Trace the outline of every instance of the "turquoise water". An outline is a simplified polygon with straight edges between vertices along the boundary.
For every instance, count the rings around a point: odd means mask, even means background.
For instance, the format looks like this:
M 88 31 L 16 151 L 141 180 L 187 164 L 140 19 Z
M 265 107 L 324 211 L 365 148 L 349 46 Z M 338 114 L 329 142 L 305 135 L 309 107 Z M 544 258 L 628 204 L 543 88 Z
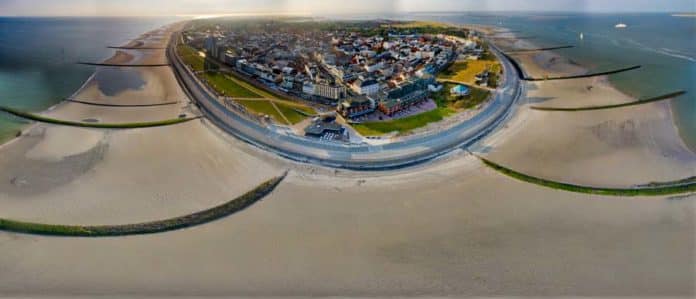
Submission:
M 647 97 L 664 94 L 676 90 L 687 90 L 688 94 L 672 101 L 676 122 L 685 141 L 692 149 L 696 149 L 696 17 L 675 17 L 669 14 L 545 14 L 541 15 L 519 14 L 473 14 L 414 14 L 406 16 L 415 19 L 423 19 L 464 24 L 472 23 L 502 26 L 519 31 L 518 36 L 533 36 L 538 38 L 529 40 L 542 46 L 573 45 L 578 46 L 572 49 L 558 50 L 559 53 L 591 69 L 604 70 L 623 66 L 642 65 L 643 69 L 610 76 L 611 82 L 623 92 L 638 97 Z M 625 29 L 615 29 L 617 23 L 624 23 L 629 26 Z M 584 34 L 584 39 L 580 40 L 580 33 Z
M 147 31 L 175 21 L 175 18 L 0 18 L 0 105 L 36 111 L 43 110 L 57 103 L 77 90 L 94 71 L 93 67 L 77 65 L 76 61 L 100 61 L 113 55 L 114 51 L 105 47 L 124 43 Z M 23 123 L 22 120 L 0 113 L 0 143 L 15 135 Z

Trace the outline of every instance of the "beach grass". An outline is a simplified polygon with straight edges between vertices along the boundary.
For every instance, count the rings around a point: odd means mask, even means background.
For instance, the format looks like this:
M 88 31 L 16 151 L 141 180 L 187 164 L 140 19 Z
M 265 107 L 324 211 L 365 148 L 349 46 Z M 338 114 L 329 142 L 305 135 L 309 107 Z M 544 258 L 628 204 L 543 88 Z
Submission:
M 163 120 L 159 121 L 145 122 L 121 123 L 93 123 L 70 121 L 51 118 L 40 115 L 18 110 L 16 109 L 0 106 L 0 111 L 6 112 L 12 115 L 34 121 L 59 125 L 91 128 L 114 129 L 129 129 L 165 126 L 179 124 L 200 118 L 200 116 L 192 117 L 186 117 Z
M 271 193 L 282 181 L 285 175 L 277 177 L 263 183 L 246 193 L 221 205 L 205 210 L 191 214 L 173 218 L 143 223 L 119 225 L 59 225 L 20 221 L 0 218 L 0 230 L 4 231 L 27 234 L 70 237 L 108 237 L 159 233 L 191 227 L 211 222 L 231 215 L 247 208 Z
M 227 76 L 220 73 L 206 72 L 204 75 L 204 77 L 213 88 L 219 93 L 225 96 L 245 98 L 263 98 L 263 97 L 249 89 L 237 83 L 237 81 L 231 79 Z
M 489 167 L 501 173 L 518 180 L 537 185 L 555 189 L 578 193 L 613 196 L 625 196 L 629 197 L 638 196 L 658 196 L 682 194 L 696 192 L 696 178 L 692 178 L 671 182 L 652 183 L 633 188 L 612 188 L 585 186 L 553 181 L 524 174 L 498 164 L 486 159 L 479 157 L 482 162 Z

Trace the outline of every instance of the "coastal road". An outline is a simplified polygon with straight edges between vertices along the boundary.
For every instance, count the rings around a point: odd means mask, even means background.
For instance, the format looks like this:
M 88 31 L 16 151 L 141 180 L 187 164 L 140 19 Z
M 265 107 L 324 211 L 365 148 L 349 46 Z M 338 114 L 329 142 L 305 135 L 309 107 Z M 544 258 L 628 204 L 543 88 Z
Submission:
M 176 54 L 176 47 L 180 40 L 180 33 L 176 32 L 170 40 L 167 51 L 167 55 L 174 71 L 182 87 L 197 104 L 206 118 L 225 131 L 251 144 L 295 161 L 318 164 L 331 167 L 358 170 L 384 170 L 405 167 L 428 161 L 457 149 L 466 147 L 475 143 L 499 127 L 508 119 L 524 92 L 524 88 L 515 69 L 510 62 L 494 45 L 490 48 L 502 63 L 504 72 L 504 85 L 495 92 L 493 100 L 476 116 L 466 121 L 440 131 L 408 137 L 392 143 L 381 145 L 332 143 L 295 135 L 272 127 L 267 127 L 249 119 L 241 113 L 228 108 L 218 101 L 216 96 L 201 82 Z

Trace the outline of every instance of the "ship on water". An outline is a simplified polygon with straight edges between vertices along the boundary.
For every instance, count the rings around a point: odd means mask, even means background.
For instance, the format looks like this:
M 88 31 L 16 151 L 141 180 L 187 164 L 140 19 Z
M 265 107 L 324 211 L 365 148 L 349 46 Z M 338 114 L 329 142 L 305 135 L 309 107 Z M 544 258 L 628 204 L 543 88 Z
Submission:
M 616 24 L 615 27 L 615 28 L 619 29 L 623 29 L 628 27 L 627 25 L 623 23 L 618 23 L 620 24 Z

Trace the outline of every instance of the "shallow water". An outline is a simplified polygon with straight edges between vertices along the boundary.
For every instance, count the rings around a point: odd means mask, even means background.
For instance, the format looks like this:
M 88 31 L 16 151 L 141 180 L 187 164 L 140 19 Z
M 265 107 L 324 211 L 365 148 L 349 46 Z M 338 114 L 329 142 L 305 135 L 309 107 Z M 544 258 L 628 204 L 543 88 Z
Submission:
M 176 18 L 0 18 L 0 105 L 35 111 L 43 110 L 57 103 L 74 93 L 95 70 L 92 66 L 77 65 L 76 61 L 101 61 L 111 56 L 116 52 L 106 46 L 123 44 L 145 32 L 176 21 Z M 15 136 L 23 123 L 17 119 L 0 113 L 0 143 Z M 108 93 L 116 93 L 129 88 L 138 88 L 143 84 L 137 78 L 121 74 L 116 78 L 107 79 L 130 78 L 118 83 L 99 86 Z
M 641 98 L 645 98 L 668 93 L 677 90 L 687 90 L 686 95 L 672 101 L 676 122 L 684 139 L 692 149 L 696 149 L 696 18 L 676 17 L 669 14 L 580 14 L 574 13 L 560 14 L 458 14 L 413 14 L 401 17 L 412 19 L 423 19 L 464 24 L 481 24 L 505 27 L 516 31 L 517 36 L 533 36 L 529 41 L 544 47 L 570 45 L 577 47 L 556 51 L 589 69 L 602 70 L 635 65 L 642 65 L 642 69 L 610 76 L 611 82 L 624 93 Z M 624 29 L 614 28 L 617 23 L 624 23 L 629 26 Z
M 129 90 L 137 90 L 142 89 L 147 82 L 142 78 L 141 73 L 131 68 L 111 68 L 98 71 L 95 76 L 95 79 L 98 85 L 99 90 L 106 96 L 115 96 L 122 92 Z

